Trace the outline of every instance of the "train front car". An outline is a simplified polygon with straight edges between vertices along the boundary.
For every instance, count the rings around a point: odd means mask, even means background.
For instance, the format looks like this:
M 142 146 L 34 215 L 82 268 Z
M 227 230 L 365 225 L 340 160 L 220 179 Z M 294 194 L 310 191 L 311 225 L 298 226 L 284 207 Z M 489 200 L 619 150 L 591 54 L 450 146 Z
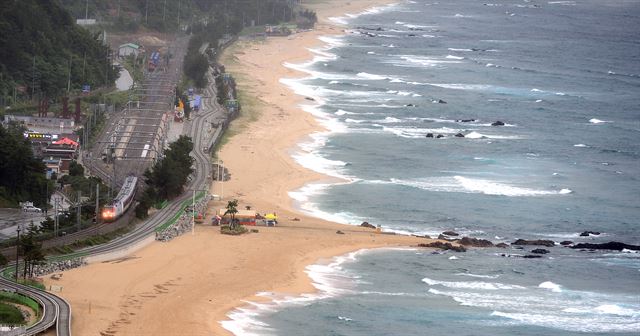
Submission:
M 136 188 L 137 184 L 137 177 L 130 174 L 125 180 L 123 185 L 118 194 L 112 201 L 102 209 L 102 219 L 106 222 L 110 222 L 114 221 L 124 214 L 132 204 L 135 197 Z

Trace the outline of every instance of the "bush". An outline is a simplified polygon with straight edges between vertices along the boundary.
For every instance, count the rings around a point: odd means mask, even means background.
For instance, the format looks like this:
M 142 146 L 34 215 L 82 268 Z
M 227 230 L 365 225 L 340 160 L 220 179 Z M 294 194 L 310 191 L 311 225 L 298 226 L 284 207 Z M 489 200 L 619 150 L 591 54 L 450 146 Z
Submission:
M 0 324 L 7 325 L 22 325 L 26 323 L 22 314 L 20 310 L 14 306 L 4 303 L 0 303 Z
M 248 232 L 248 231 L 244 226 L 240 225 L 239 225 L 234 229 L 233 229 L 228 225 L 225 225 L 221 226 L 220 231 L 222 234 L 231 235 L 240 235 Z

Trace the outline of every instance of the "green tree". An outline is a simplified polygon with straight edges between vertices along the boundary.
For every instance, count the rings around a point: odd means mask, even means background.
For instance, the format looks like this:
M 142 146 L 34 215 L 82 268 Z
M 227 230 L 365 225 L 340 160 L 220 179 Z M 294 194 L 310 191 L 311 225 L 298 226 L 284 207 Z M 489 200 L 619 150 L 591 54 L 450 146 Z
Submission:
M 237 223 L 235 217 L 238 212 L 237 207 L 239 202 L 236 199 L 228 201 L 226 208 L 227 209 L 224 214 L 226 216 L 227 214 L 230 215 L 230 228 L 234 231 L 237 227 Z
M 75 160 L 74 160 L 70 162 L 69 169 L 69 175 L 72 176 L 84 176 L 84 167 Z

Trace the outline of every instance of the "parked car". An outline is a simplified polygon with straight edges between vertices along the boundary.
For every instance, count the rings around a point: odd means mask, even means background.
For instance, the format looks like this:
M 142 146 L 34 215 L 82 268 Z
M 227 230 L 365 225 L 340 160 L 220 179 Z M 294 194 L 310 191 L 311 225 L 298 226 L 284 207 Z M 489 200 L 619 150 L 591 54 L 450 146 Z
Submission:
M 38 213 L 42 212 L 42 209 L 39 208 L 32 205 L 26 205 L 22 208 L 24 212 L 38 212 Z

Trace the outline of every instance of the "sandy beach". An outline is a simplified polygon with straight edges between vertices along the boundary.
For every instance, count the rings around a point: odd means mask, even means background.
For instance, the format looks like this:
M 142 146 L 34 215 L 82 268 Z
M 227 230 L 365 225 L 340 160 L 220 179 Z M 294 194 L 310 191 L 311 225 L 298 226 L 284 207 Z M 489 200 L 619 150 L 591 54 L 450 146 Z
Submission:
M 305 99 L 294 94 L 278 80 L 282 79 L 305 76 L 283 66 L 283 62 L 298 63 L 314 57 L 307 48 L 322 46 L 319 36 L 341 34 L 342 28 L 331 25 L 327 18 L 348 13 L 356 13 L 372 6 L 387 4 L 393 1 L 353 0 L 346 2 L 335 0 L 315 2 L 307 6 L 317 11 L 320 21 L 316 30 L 285 37 L 269 38 L 265 40 L 241 40 L 226 51 L 221 60 L 227 70 L 236 77 L 246 111 L 230 127 L 231 136 L 218 155 L 230 173 L 230 180 L 224 183 L 224 200 L 210 203 L 206 223 L 217 208 L 223 208 L 228 200 L 237 199 L 241 209 L 248 205 L 260 213 L 277 212 L 279 227 L 258 227 L 259 232 L 236 237 L 220 235 L 218 228 L 206 225 L 197 226 L 194 235 L 188 234 L 167 243 L 155 242 L 126 258 L 91 265 L 64 273 L 60 280 L 45 279 L 47 285 L 62 286 L 60 294 L 71 303 L 73 312 L 72 331 L 77 335 L 230 335 L 220 324 L 230 311 L 248 301 L 265 300 L 254 295 L 265 291 L 292 294 L 313 292 L 314 288 L 304 270 L 307 265 L 327 261 L 332 257 L 365 248 L 414 245 L 427 240 L 415 237 L 376 234 L 370 229 L 333 223 L 306 216 L 297 211 L 288 193 L 309 182 L 326 180 L 327 177 L 301 167 L 291 157 L 292 150 L 310 134 L 323 129 L 309 114 L 298 107 Z M 210 193 L 221 194 L 222 186 L 215 182 Z M 344 234 L 335 234 L 340 229 Z

